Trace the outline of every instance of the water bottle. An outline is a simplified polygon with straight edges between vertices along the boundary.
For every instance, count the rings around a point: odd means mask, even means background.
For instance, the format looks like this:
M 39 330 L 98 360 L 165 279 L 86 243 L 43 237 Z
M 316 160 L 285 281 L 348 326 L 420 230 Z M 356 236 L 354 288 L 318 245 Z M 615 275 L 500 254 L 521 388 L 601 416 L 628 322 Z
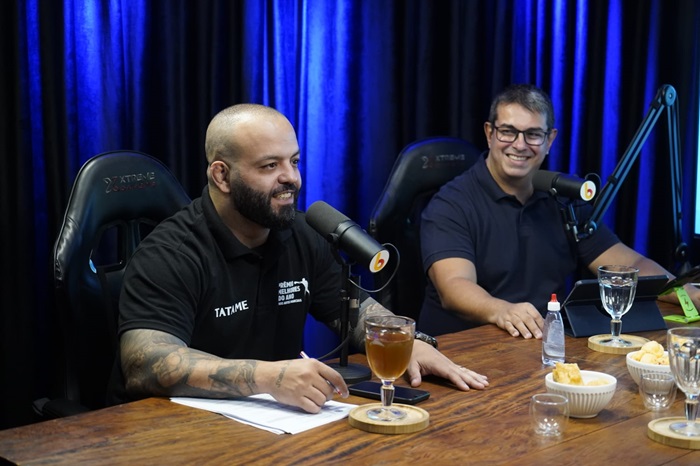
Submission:
M 557 362 L 565 362 L 565 341 L 563 321 L 560 312 L 560 304 L 557 300 L 556 294 L 552 294 L 551 299 L 547 306 L 547 314 L 545 320 L 542 342 L 542 361 L 544 365 L 552 366 Z

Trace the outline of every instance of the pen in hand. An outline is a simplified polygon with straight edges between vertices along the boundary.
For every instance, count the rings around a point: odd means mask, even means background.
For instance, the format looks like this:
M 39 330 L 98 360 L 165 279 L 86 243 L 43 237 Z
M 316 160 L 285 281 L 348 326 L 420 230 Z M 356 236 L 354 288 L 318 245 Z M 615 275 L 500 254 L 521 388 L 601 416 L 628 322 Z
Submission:
M 343 394 L 341 392 L 333 383 L 326 379 L 326 381 L 330 387 L 334 390 L 336 394 L 341 395 Z M 300 352 L 300 357 L 304 359 L 309 359 L 309 356 L 303 351 Z

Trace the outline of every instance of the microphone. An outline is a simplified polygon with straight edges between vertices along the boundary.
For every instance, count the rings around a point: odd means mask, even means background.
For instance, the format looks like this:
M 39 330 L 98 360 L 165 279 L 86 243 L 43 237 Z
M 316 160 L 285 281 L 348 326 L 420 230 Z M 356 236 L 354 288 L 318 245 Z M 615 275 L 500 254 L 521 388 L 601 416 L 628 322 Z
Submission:
M 584 201 L 590 201 L 595 197 L 597 189 L 596 183 L 590 180 L 588 174 L 585 180 L 572 175 L 556 172 L 544 170 L 539 170 L 534 172 L 533 181 L 533 186 L 535 190 L 549 192 L 553 195 L 557 195 L 573 199 L 580 199 Z
M 309 225 L 337 248 L 347 253 L 350 258 L 368 268 L 370 272 L 376 273 L 383 269 L 389 259 L 389 252 L 356 223 L 323 201 L 316 201 L 308 209 L 306 213 L 306 220 Z

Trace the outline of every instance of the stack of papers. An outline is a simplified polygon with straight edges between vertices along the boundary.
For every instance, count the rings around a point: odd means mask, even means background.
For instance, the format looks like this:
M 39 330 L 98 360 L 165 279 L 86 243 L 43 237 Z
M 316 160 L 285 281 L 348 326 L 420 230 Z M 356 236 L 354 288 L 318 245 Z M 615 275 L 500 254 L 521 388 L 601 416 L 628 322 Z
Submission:
M 296 434 L 347 417 L 350 410 L 357 405 L 331 401 L 326 402 L 321 411 L 316 414 L 307 413 L 299 408 L 292 407 L 278 402 L 267 393 L 239 399 L 209 399 L 178 397 L 170 398 L 173 402 L 184 405 L 217 413 L 246 424 L 278 434 Z

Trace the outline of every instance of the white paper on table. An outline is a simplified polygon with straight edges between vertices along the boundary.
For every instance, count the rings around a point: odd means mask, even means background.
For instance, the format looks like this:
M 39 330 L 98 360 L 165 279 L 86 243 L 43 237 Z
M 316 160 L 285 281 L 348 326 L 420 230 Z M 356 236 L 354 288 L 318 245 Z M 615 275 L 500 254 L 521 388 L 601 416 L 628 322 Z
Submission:
M 210 399 L 179 397 L 172 397 L 171 401 L 180 404 L 221 414 L 225 416 L 243 423 L 279 434 L 283 433 L 296 434 L 347 417 L 350 410 L 358 405 L 331 401 L 326 402 L 321 411 L 316 414 L 307 413 L 299 408 L 292 407 L 278 402 L 269 394 L 262 394 L 238 399 Z

